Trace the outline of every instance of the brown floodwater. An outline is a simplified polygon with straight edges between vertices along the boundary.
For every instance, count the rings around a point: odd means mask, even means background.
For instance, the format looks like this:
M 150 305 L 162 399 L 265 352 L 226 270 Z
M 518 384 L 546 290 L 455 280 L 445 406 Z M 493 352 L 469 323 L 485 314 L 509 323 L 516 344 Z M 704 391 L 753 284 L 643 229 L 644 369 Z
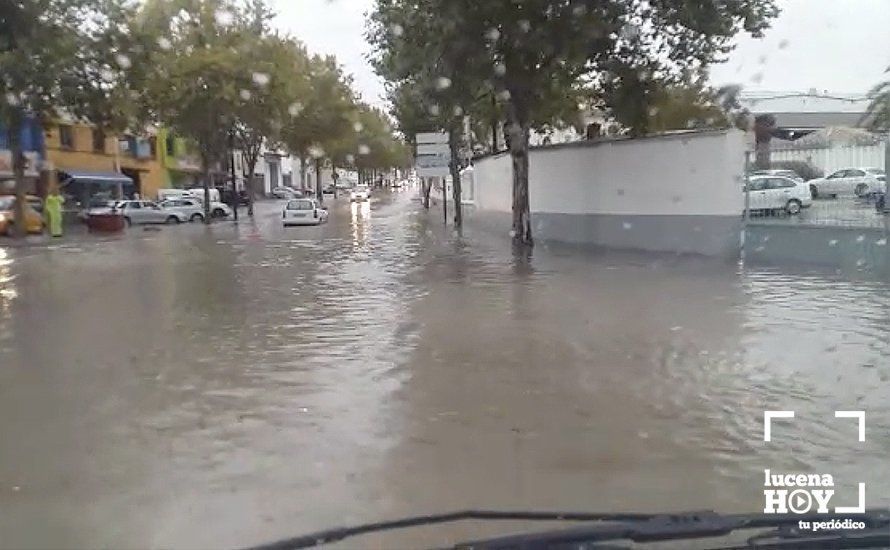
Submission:
M 890 483 L 890 283 L 789 269 L 759 269 L 697 258 L 583 251 L 538 245 L 531 259 L 513 256 L 506 238 L 468 229 L 462 236 L 442 227 L 441 212 L 425 213 L 407 191 L 359 205 L 333 203 L 330 224 L 316 228 L 281 228 L 277 203 L 262 203 L 256 223 L 166 227 L 101 241 L 81 236 L 38 248 L 0 248 L 0 546 L 8 548 L 199 548 L 256 544 L 331 526 L 467 508 L 548 509 L 598 511 L 763 510 L 763 471 L 830 473 L 836 477 L 838 505 L 856 505 L 856 482 L 867 482 L 866 504 L 888 506 Z M 351 541 L 343 547 L 440 545 L 499 532 L 506 526 L 468 524 Z M 763 410 L 796 410 L 795 421 L 776 424 L 772 443 L 762 442 Z M 866 442 L 859 443 L 853 420 L 834 418 L 834 410 L 866 410 Z

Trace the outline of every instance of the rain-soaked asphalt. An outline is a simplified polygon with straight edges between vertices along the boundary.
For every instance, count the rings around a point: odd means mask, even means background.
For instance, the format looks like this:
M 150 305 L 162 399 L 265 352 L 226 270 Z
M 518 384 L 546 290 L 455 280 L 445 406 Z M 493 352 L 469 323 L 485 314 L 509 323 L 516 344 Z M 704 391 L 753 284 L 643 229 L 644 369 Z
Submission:
M 282 229 L 276 204 L 264 203 L 258 224 L 165 227 L 99 243 L 82 237 L 48 247 L 0 249 L 0 547 L 208 548 L 254 544 L 335 525 L 471 507 L 611 511 L 687 510 L 757 511 L 763 508 L 763 471 L 833 473 L 839 505 L 856 505 L 856 482 L 867 482 L 867 505 L 888 505 L 890 433 L 890 284 L 840 275 L 757 269 L 697 259 L 631 254 L 594 254 L 538 246 L 531 260 L 514 258 L 505 239 L 469 230 L 460 238 L 442 228 L 440 213 L 425 214 L 407 192 L 376 197 L 371 205 L 336 204 L 326 227 Z M 349 542 L 343 547 L 440 545 L 498 531 L 471 524 Z M 776 425 L 771 444 L 762 442 L 762 411 L 795 409 L 796 420 Z M 858 442 L 854 420 L 833 418 L 836 409 L 866 410 L 866 442 Z

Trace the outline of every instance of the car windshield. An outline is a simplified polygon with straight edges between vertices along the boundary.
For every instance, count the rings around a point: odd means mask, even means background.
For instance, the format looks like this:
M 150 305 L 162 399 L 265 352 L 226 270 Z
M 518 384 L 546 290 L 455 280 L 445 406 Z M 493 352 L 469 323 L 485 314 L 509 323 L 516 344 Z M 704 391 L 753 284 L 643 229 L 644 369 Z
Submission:
M 890 133 L 890 0 L 0 0 L 0 548 L 292 548 L 275 540 L 337 527 L 470 510 L 473 520 L 390 534 L 357 532 L 344 548 L 443 548 L 476 538 L 533 531 L 535 517 L 592 528 L 597 513 L 625 513 L 643 529 L 612 547 L 642 547 L 647 533 L 724 531 L 746 521 L 726 514 L 767 514 L 783 535 L 826 535 L 822 547 L 845 546 L 875 536 L 877 527 L 841 528 L 831 521 L 865 520 L 856 509 L 890 509 L 890 191 L 886 179 Z M 805 538 L 780 544 L 754 536 L 749 546 L 813 548 Z M 713 538 L 700 547 L 745 546 L 747 539 Z M 13 196 L 28 197 L 27 216 L 11 214 Z M 580 538 L 552 548 L 596 548 Z

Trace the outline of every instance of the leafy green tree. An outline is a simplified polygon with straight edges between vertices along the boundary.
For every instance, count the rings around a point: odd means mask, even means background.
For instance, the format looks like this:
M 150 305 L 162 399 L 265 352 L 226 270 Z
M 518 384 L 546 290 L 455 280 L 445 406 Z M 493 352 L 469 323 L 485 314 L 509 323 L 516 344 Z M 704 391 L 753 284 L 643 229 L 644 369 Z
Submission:
M 506 110 L 508 143 L 513 165 L 513 235 L 518 244 L 532 244 L 528 189 L 528 148 L 530 131 L 564 116 L 577 91 L 584 86 L 597 87 L 619 71 L 651 71 L 652 78 L 660 78 L 714 62 L 731 49 L 733 36 L 743 30 L 758 36 L 778 12 L 773 0 L 704 0 L 682 3 L 666 0 L 643 2 L 635 0 L 524 0 L 520 2 L 480 2 L 476 0 L 378 0 L 371 34 L 388 33 L 378 49 L 422 48 L 432 73 L 439 58 L 449 51 L 470 52 L 460 65 L 464 75 L 483 85 L 489 84 Z
M 157 74 L 145 81 L 145 98 L 154 119 L 195 142 L 201 159 L 203 175 L 205 222 L 210 223 L 210 207 L 209 192 L 212 176 L 211 170 L 224 160 L 230 145 L 230 136 L 236 122 L 236 113 L 265 82 L 255 78 L 240 56 L 251 32 L 234 23 L 244 18 L 239 13 L 239 6 L 228 0 L 180 0 L 173 2 L 157 2 L 146 5 L 147 15 L 161 41 L 151 60 Z
M 84 76 L 99 67 L 97 59 L 113 52 L 125 56 L 125 51 L 116 49 L 122 45 L 122 29 L 108 24 L 127 8 L 125 0 L 32 0 L 26 1 L 0 0 L 0 118 L 8 126 L 15 182 L 16 205 L 15 214 L 15 235 L 25 235 L 24 212 L 26 185 L 24 174 L 25 161 L 20 140 L 21 130 L 28 116 L 45 122 L 59 116 L 60 109 L 77 114 L 87 114 L 93 111 L 112 111 L 108 103 L 119 105 L 115 93 L 92 94 L 83 89 L 92 81 Z M 113 86 L 120 78 L 114 69 L 120 68 L 118 64 L 102 73 L 101 81 Z
M 322 201 L 321 170 L 327 155 L 324 147 L 335 142 L 352 129 L 352 114 L 354 107 L 354 94 L 351 87 L 351 80 L 344 75 L 335 58 L 331 56 L 324 57 L 315 55 L 309 61 L 307 98 L 303 101 L 296 101 L 289 109 L 289 117 L 282 129 L 281 140 L 288 150 L 301 159 L 301 184 L 305 183 L 306 160 L 312 160 L 315 169 L 316 179 L 316 196 Z
M 281 139 L 284 121 L 289 117 L 292 107 L 308 94 L 307 78 L 303 77 L 308 66 L 308 59 L 302 46 L 290 40 L 274 36 L 260 36 L 246 41 L 242 56 L 254 70 L 252 78 L 260 83 L 252 89 L 249 96 L 240 96 L 235 113 L 235 123 L 233 128 L 236 145 L 243 152 L 248 175 L 253 175 L 264 145 L 268 143 L 277 143 Z M 250 215 L 253 215 L 254 188 L 249 184 Z

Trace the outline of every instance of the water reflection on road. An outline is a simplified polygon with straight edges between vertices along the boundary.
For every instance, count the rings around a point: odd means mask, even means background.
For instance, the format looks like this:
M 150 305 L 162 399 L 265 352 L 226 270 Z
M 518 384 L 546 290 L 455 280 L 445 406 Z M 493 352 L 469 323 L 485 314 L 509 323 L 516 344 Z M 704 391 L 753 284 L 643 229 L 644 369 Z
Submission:
M 817 274 L 751 270 L 712 261 L 615 253 L 594 255 L 539 246 L 532 259 L 516 259 L 502 240 L 468 230 L 462 238 L 442 228 L 439 215 L 426 215 L 405 193 L 364 203 L 333 202 L 326 226 L 283 229 L 276 205 L 265 205 L 257 226 L 176 227 L 119 241 L 6 251 L 0 257 L 0 541 L 7 547 L 200 547 L 254 543 L 342 523 L 469 507 L 552 508 L 601 511 L 705 509 L 748 511 L 762 508 L 762 470 L 831 472 L 845 485 L 867 481 L 869 505 L 887 504 L 890 421 L 886 392 L 890 369 L 890 295 L 886 284 Z M 480 533 L 471 525 L 386 541 L 391 544 L 441 544 Z M 761 442 L 764 409 L 796 409 L 798 420 L 777 429 L 773 445 Z M 832 417 L 835 409 L 866 409 L 867 441 L 859 444 L 849 423 Z

